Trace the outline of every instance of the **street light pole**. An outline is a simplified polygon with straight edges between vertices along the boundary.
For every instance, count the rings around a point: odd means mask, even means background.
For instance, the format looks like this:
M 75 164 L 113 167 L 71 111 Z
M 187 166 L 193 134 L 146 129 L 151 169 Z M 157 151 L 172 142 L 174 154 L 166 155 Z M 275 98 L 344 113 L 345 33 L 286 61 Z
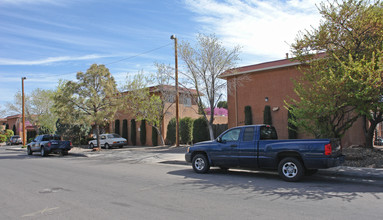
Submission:
M 173 39 L 175 43 L 175 78 L 176 96 L 176 145 L 178 148 L 179 144 L 179 99 L 178 82 L 178 63 L 177 46 L 177 39 L 175 35 L 171 35 L 170 39 Z
M 22 137 L 23 146 L 27 145 L 26 144 L 26 140 L 25 125 L 25 104 L 24 87 L 24 80 L 27 78 L 25 77 L 20 78 L 22 79 L 22 134 L 23 132 Z

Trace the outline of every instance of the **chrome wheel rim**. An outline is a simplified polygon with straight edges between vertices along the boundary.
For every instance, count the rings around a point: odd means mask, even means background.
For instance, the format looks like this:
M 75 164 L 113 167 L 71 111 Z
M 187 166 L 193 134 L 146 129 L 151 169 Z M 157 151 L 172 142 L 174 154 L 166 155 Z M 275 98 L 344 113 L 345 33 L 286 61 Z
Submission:
M 194 163 L 196 169 L 199 170 L 203 170 L 205 166 L 205 161 L 201 158 L 197 158 Z
M 288 162 L 284 164 L 282 168 L 282 171 L 285 177 L 286 176 L 288 178 L 294 178 L 298 173 L 298 167 L 292 162 Z

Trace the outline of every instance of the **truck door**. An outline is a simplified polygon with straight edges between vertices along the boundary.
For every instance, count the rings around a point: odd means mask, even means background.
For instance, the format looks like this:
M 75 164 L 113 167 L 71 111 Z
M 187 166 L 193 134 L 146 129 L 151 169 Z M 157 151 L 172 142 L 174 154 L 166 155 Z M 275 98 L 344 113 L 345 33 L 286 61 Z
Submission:
M 241 128 L 236 128 L 228 131 L 224 134 L 221 136 L 221 140 L 218 144 L 218 149 L 213 152 L 212 153 L 215 161 L 215 165 L 226 167 L 235 167 L 239 165 L 238 157 L 239 153 L 239 144 L 240 140 Z
M 239 144 L 239 157 L 238 155 L 239 161 L 239 165 L 242 167 L 249 167 L 254 168 L 258 167 L 257 156 L 257 151 L 255 139 L 255 127 L 245 127 L 244 130 L 242 140 Z

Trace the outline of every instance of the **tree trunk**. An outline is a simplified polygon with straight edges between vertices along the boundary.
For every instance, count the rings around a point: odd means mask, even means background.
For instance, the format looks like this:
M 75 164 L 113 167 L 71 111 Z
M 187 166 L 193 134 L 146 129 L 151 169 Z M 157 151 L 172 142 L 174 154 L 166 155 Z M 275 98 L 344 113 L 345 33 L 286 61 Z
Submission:
M 215 139 L 214 136 L 213 126 L 209 123 L 208 122 L 208 127 L 210 136 L 210 140 L 214 140 Z
M 154 127 L 156 128 L 158 136 L 160 137 L 161 141 L 161 146 L 164 146 L 165 144 L 164 139 L 162 135 L 161 129 L 155 126 Z
M 97 143 L 97 147 L 99 151 L 101 150 L 100 137 L 100 129 L 98 124 L 96 124 L 96 131 Z
M 374 146 L 373 144 L 374 140 L 374 136 L 376 128 L 379 123 L 383 121 L 383 113 L 379 113 L 374 113 L 373 116 L 375 116 L 371 119 L 369 119 L 369 126 L 368 128 L 366 116 L 363 117 L 364 121 L 364 129 L 366 145 L 367 148 L 373 148 Z

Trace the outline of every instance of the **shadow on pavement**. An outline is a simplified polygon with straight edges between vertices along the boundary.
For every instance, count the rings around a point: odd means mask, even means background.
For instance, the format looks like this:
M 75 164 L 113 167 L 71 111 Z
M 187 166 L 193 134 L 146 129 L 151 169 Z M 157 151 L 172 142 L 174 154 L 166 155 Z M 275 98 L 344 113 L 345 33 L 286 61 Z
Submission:
M 189 180 L 181 184 L 201 190 L 221 190 L 225 191 L 232 190 L 246 190 L 248 193 L 245 199 L 262 196 L 270 196 L 273 200 L 278 199 L 289 199 L 293 200 L 298 198 L 302 199 L 317 200 L 321 200 L 331 198 L 338 198 L 344 201 L 350 201 L 362 197 L 362 194 L 368 193 L 379 202 L 383 197 L 383 185 L 381 181 L 362 179 L 340 178 L 316 175 L 305 177 L 299 182 L 286 182 L 279 178 L 277 172 L 259 171 L 250 171 L 234 170 L 224 171 L 220 169 L 211 169 L 208 174 L 196 174 L 191 167 L 189 169 L 185 169 L 168 172 L 171 175 L 181 176 Z M 375 200 L 371 199 L 372 203 Z

